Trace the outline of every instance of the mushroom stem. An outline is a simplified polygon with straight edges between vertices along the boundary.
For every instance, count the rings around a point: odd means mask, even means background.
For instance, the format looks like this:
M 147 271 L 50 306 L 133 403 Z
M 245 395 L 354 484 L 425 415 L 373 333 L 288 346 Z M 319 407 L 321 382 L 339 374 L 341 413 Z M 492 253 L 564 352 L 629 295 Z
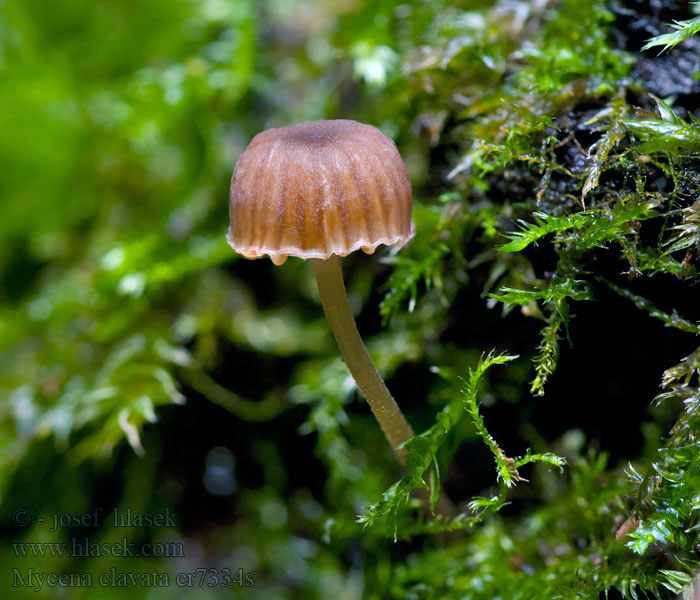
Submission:
M 325 315 L 333 332 L 343 358 L 350 372 L 368 403 L 390 444 L 395 451 L 401 464 L 405 465 L 406 450 L 396 447 L 415 435 L 396 402 L 391 395 L 368 353 L 359 333 L 347 299 L 339 257 L 332 254 L 327 260 L 311 259 L 312 265 Z
M 327 260 L 311 259 L 312 265 L 325 315 L 333 332 L 343 358 L 350 372 L 368 403 L 390 444 L 395 451 L 401 465 L 405 467 L 406 451 L 397 447 L 415 435 L 396 402 L 391 395 L 368 353 L 359 333 L 347 299 L 339 257 L 332 254 Z M 435 509 L 436 513 L 451 518 L 455 513 L 454 507 L 444 492 L 440 490 Z M 424 501 L 426 513 L 430 511 L 427 490 L 419 487 L 415 492 Z

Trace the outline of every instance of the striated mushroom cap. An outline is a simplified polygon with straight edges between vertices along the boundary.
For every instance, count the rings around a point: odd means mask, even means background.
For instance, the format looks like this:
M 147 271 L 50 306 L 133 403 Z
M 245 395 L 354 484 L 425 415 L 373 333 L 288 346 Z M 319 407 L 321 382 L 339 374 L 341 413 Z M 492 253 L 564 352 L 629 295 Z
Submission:
M 330 120 L 303 123 L 264 131 L 255 136 L 237 162 L 230 186 L 230 227 L 227 240 L 231 247 L 248 258 L 258 258 L 267 255 L 278 265 L 289 256 L 326 259 L 333 254 L 344 256 L 358 249 L 371 253 L 381 244 L 402 246 L 413 237 L 411 183 L 404 163 L 393 141 L 374 127 L 349 120 Z

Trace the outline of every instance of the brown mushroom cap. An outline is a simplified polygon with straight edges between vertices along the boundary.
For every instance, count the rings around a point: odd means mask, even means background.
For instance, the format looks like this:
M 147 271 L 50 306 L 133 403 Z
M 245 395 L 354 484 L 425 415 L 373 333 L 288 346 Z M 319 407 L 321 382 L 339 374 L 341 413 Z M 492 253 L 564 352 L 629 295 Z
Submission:
M 333 254 L 344 256 L 358 249 L 371 253 L 381 244 L 402 246 L 414 236 L 414 229 L 411 221 L 412 199 L 411 183 L 404 163 L 393 141 L 374 127 L 349 120 L 331 120 L 308 122 L 264 131 L 255 136 L 237 162 L 232 178 L 230 192 L 230 227 L 227 239 L 232 248 L 248 258 L 258 258 L 267 254 L 278 265 L 289 256 L 326 259 Z

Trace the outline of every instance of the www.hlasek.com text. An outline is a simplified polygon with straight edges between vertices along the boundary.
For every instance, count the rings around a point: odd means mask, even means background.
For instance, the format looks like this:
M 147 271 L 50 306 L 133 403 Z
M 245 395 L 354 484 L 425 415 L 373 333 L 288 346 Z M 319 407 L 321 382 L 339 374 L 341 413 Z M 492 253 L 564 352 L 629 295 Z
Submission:
M 177 542 L 168 543 L 140 544 L 130 542 L 124 537 L 119 541 L 102 543 L 92 542 L 87 538 L 72 538 L 70 542 L 16 542 L 12 544 L 15 556 L 27 558 L 52 558 L 69 557 L 73 558 L 106 557 L 185 557 L 184 544 Z

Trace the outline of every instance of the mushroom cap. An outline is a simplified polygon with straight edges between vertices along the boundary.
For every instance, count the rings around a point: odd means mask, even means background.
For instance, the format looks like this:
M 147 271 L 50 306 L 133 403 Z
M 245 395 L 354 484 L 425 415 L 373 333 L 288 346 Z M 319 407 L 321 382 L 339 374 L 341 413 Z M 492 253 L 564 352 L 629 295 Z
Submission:
M 412 191 L 409 175 L 394 142 L 374 127 L 349 120 L 329 120 L 308 122 L 264 131 L 255 136 L 237 161 L 230 187 L 230 227 L 227 240 L 231 247 L 249 259 L 267 255 L 278 265 L 289 256 L 326 259 L 333 254 L 344 256 L 360 248 L 371 254 L 379 244 L 402 246 L 414 236 L 414 228 L 411 221 Z

